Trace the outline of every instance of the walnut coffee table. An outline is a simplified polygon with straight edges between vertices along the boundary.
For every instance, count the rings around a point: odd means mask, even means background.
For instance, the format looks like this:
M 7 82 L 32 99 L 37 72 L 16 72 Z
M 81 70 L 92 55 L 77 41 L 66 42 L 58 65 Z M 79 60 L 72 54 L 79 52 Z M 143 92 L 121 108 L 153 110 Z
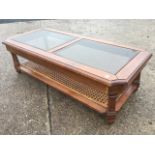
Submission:
M 143 68 L 151 56 L 151 54 L 139 49 L 114 44 L 91 38 L 50 29 L 42 29 L 33 31 L 12 37 L 3 42 L 6 46 L 7 50 L 11 53 L 16 71 L 19 72 L 24 72 L 28 74 L 74 98 L 80 101 L 84 104 L 102 114 L 105 112 L 108 123 L 113 123 L 115 119 L 117 111 L 119 111 L 122 106 L 133 92 L 137 90 L 140 84 L 140 75 Z M 18 55 L 25 58 L 29 61 L 22 63 L 19 62 Z

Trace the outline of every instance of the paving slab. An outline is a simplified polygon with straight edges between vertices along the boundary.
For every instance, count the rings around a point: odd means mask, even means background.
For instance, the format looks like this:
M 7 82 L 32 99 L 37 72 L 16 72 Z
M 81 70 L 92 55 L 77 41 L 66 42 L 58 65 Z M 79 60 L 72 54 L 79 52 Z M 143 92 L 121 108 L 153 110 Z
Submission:
M 47 93 L 46 89 L 46 85 L 24 74 L 20 74 L 16 73 L 15 69 L 14 69 L 12 61 L 11 56 L 6 50 L 3 45 L 0 48 L 0 134 L 50 134 L 49 120 L 48 116 Z M 1 29 L 1 24 L 0 27 L 0 35 L 1 37 L 5 38 L 9 36 L 18 32 L 19 28 L 18 24 L 14 24 L 14 27 L 11 23 L 10 25 L 6 25 L 6 28 L 3 24 L 3 29 Z M 12 26 L 15 28 L 15 32 L 14 29 L 10 30 Z

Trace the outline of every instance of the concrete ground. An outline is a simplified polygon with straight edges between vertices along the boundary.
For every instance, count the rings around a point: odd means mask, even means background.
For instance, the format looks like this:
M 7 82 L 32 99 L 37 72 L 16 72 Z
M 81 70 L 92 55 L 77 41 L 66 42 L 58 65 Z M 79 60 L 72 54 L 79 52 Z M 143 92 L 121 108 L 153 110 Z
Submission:
M 155 59 L 154 55 L 143 71 L 141 82 L 141 86 L 138 92 L 131 97 L 123 107 L 117 116 L 116 122 L 112 125 L 107 125 L 103 117 L 79 103 L 79 102 L 46 85 L 41 82 L 30 77 L 24 74 L 17 74 L 14 70 L 11 57 L 2 44 L 0 44 L 0 134 L 155 134 Z M 23 22 L 4 24 L 0 24 L 0 42 L 1 42 L 8 37 L 16 34 L 42 27 L 49 27 L 70 32 L 76 33 L 111 41 L 118 43 L 145 49 L 155 55 L 155 20 L 45 20 L 43 21 L 35 21 Z

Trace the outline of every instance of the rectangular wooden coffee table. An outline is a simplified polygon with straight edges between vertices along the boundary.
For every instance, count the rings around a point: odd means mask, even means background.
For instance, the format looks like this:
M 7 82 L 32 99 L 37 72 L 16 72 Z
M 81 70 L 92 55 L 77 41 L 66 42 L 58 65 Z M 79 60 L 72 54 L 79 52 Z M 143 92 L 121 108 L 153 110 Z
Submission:
M 105 112 L 108 123 L 113 123 L 115 119 L 117 111 L 119 111 L 122 106 L 133 92 L 137 90 L 140 84 L 140 75 L 143 68 L 151 56 L 151 54 L 139 49 L 114 44 L 91 38 L 50 29 L 40 29 L 9 38 L 3 42 L 6 46 L 7 50 L 11 53 L 16 71 L 19 72 L 24 72 L 28 74 L 74 98 L 78 100 L 82 103 L 102 114 Z M 29 61 L 22 63 L 19 62 L 18 55 L 25 58 Z

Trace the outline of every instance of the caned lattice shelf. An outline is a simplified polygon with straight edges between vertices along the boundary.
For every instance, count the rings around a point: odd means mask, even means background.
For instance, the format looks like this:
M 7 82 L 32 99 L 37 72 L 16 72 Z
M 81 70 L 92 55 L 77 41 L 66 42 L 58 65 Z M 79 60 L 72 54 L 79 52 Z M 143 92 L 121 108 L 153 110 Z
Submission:
M 21 65 L 31 71 L 36 72 L 43 75 L 57 83 L 66 87 L 67 87 L 68 90 L 71 90 L 80 95 L 85 97 L 94 102 L 100 105 L 101 105 L 106 108 L 108 103 L 108 97 L 107 95 L 108 91 L 108 87 L 105 86 L 101 88 L 98 88 L 98 87 L 94 85 L 94 87 L 90 87 L 90 86 L 86 84 L 73 79 L 68 75 L 62 73 L 54 69 L 48 69 L 48 68 L 33 62 L 29 61 Z

